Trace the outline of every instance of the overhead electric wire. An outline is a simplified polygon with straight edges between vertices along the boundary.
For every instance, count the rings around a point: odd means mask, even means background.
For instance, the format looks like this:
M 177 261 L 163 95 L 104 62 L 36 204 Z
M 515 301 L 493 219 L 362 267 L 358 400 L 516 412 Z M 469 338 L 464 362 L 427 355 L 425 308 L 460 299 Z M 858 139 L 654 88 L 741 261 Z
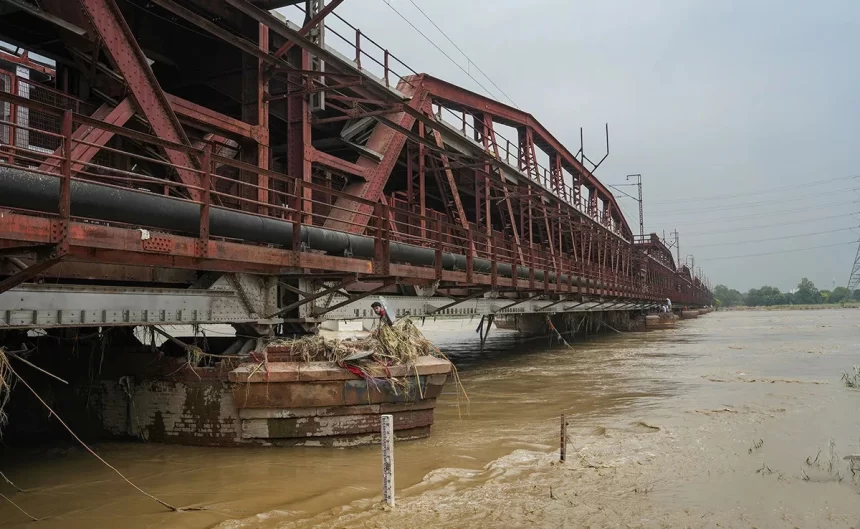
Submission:
M 711 224 L 719 222 L 720 223 L 731 221 L 745 220 L 747 219 L 768 216 L 791 214 L 802 211 L 817 210 L 850 204 L 855 204 L 859 202 L 858 200 L 853 200 L 822 205 L 817 205 L 789 210 L 775 211 L 745 215 L 715 218 L 688 222 L 684 220 L 684 225 Z
M 727 233 L 732 233 L 742 231 L 750 231 L 761 228 L 776 227 L 792 224 L 801 224 L 815 221 L 849 217 L 858 214 L 856 213 L 848 213 L 845 214 L 794 220 L 762 225 L 744 226 L 730 229 L 716 230 L 701 232 L 684 232 L 684 236 L 692 236 L 709 235 Z
M 620 193 L 638 202 L 640 200 L 636 197 L 633 197 L 633 196 L 618 188 L 617 186 L 609 184 L 605 184 L 609 187 L 614 189 Z
M 810 236 L 826 234 L 852 230 L 858 228 L 854 227 L 849 227 L 832 230 L 788 235 L 767 238 L 736 241 L 730 241 L 717 243 L 699 244 L 689 244 L 694 248 L 699 248 L 719 246 L 724 246 L 738 244 L 743 244 L 781 240 Z
M 389 0 L 381 0 L 392 10 L 435 48 L 453 63 L 488 94 L 495 99 L 499 99 L 497 96 L 476 79 L 465 69 L 447 53 L 432 40 L 399 11 L 395 7 L 390 4 Z
M 743 258 L 790 253 L 840 246 L 851 244 L 854 245 L 858 243 L 858 239 L 850 241 L 826 245 L 814 246 L 796 249 L 751 254 L 728 256 L 724 256 L 712 258 L 697 256 L 696 259 L 701 262 Z
M 779 187 L 770 188 L 761 190 L 741 193 L 692 197 L 672 199 L 671 200 L 651 202 L 655 205 L 661 205 L 694 201 L 701 200 L 717 200 L 731 198 L 738 198 L 751 195 L 766 194 L 787 190 L 802 188 L 812 185 L 844 180 L 860 178 L 858 175 L 846 176 L 821 180 L 805 182 L 801 184 Z
M 768 205 L 781 204 L 788 202 L 804 201 L 810 198 L 824 196 L 831 196 L 836 193 L 840 193 L 848 191 L 854 191 L 859 188 L 852 187 L 848 188 L 831 190 L 818 193 L 808 194 L 800 197 L 779 199 L 758 201 L 759 202 L 747 202 L 743 203 L 709 207 L 703 207 L 669 211 L 655 214 L 658 217 L 669 215 L 714 211 L 723 211 L 748 207 L 764 206 Z
M 447 34 L 433 19 L 429 17 L 423 9 L 413 0 L 409 0 L 412 5 L 449 41 L 466 59 L 468 63 L 472 65 L 502 94 L 516 107 L 520 108 L 507 93 L 506 93 L 476 64 Z

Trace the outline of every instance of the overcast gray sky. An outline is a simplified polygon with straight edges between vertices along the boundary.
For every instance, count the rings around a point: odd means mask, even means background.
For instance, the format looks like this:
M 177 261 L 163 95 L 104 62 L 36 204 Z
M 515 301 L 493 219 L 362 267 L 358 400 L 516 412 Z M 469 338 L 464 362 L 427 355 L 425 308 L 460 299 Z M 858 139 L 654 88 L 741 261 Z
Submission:
M 586 129 L 586 152 L 597 156 L 603 151 L 603 123 L 610 123 L 612 153 L 596 174 L 606 184 L 624 183 L 626 173 L 643 174 L 646 231 L 680 231 L 682 258 L 691 253 L 714 284 L 721 283 L 742 290 L 769 284 L 788 291 L 805 275 L 823 289 L 846 284 L 857 247 L 858 221 L 860 179 L 849 178 L 860 174 L 860 74 L 856 54 L 860 47 L 860 1 L 675 0 L 533 1 L 485 0 L 414 0 L 518 106 L 530 112 L 574 152 L 578 150 L 580 125 Z M 485 91 L 416 32 L 385 3 L 397 9 L 500 99 L 506 100 L 408 0 L 348 0 L 336 11 L 414 68 L 480 92 Z M 620 196 L 632 229 L 638 231 L 637 203 Z M 830 247 L 750 257 L 726 258 L 826 246 Z M 760 241 L 811 232 L 816 235 Z

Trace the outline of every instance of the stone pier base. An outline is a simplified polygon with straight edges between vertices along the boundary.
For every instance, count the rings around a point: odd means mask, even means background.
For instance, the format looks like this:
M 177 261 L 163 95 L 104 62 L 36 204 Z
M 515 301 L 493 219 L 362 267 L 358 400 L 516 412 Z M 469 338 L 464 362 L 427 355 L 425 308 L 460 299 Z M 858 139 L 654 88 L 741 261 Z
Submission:
M 397 440 L 425 437 L 430 434 L 436 401 L 452 368 L 448 361 L 428 356 L 419 358 L 414 367 L 390 366 L 386 377 L 396 377 L 397 383 L 387 378 L 364 379 L 330 362 L 270 362 L 265 366 L 250 364 L 220 368 L 193 368 L 173 365 L 175 359 L 168 359 L 159 369 L 98 381 L 89 404 L 100 417 L 104 433 L 117 437 L 132 437 L 151 442 L 209 446 L 238 446 L 257 445 L 280 446 L 350 446 L 378 442 L 381 414 L 393 414 Z

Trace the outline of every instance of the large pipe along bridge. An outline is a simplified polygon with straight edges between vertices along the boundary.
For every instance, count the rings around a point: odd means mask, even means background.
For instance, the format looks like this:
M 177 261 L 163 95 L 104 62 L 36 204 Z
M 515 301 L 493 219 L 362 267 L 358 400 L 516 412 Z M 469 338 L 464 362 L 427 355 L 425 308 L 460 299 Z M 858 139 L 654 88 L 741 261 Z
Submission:
M 0 125 L 0 330 L 226 323 L 262 334 L 306 332 L 325 321 L 370 318 L 369 302 L 383 296 L 397 316 L 442 317 L 645 310 L 671 300 L 677 306 L 700 307 L 711 303 L 710 291 L 657 236 L 635 237 L 613 196 L 584 163 L 529 114 L 408 67 L 369 38 L 327 43 L 316 30 L 329 10 L 300 27 L 250 1 L 158 0 L 73 0 L 10 4 L 0 17 L 2 38 L 51 60 L 38 62 L 28 54 L 0 52 L 0 102 L 5 110 Z M 187 50 L 204 49 L 219 60 L 204 60 Z M 47 44 L 36 39 L 45 33 L 58 36 Z

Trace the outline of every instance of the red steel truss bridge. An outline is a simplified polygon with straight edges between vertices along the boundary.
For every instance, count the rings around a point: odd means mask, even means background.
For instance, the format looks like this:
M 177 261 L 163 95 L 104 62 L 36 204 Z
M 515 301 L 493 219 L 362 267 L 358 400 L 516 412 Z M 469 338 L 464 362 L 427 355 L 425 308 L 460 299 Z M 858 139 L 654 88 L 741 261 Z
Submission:
M 350 33 L 325 26 L 342 0 L 300 2 L 306 14 L 301 26 L 270 10 L 296 3 L 282 0 L 0 0 L 0 40 L 7 44 L 0 63 L 0 328 L 228 323 L 257 331 L 291 333 L 323 321 L 370 317 L 369 300 L 383 295 L 397 315 L 448 317 L 647 309 L 671 299 L 675 306 L 705 306 L 712 301 L 707 285 L 676 261 L 659 237 L 634 235 L 611 192 L 586 168 L 587 157 L 569 150 L 531 114 L 410 68 L 342 18 Z

